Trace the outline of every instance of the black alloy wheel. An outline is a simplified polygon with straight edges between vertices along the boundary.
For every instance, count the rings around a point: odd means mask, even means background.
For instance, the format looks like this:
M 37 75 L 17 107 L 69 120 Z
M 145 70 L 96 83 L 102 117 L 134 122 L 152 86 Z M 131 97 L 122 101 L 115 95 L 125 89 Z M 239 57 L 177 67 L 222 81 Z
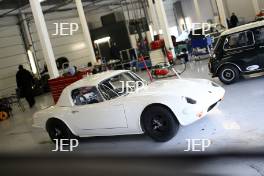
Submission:
M 168 141 L 173 138 L 176 134 L 178 130 L 179 126 L 179 124 L 177 120 L 172 112 L 166 108 L 161 106 L 153 106 L 149 108 L 143 113 L 143 120 L 142 118 L 143 127 L 147 135 L 151 137 L 154 140 L 158 142 L 164 142 Z
M 236 82 L 239 78 L 239 71 L 236 67 L 229 65 L 227 66 L 226 66 L 220 69 L 219 73 L 219 77 L 220 81 L 224 83 L 225 84 L 231 84 Z
M 52 141 L 55 142 L 55 138 L 56 140 L 67 139 L 75 139 L 76 137 L 64 123 L 58 120 L 52 120 L 47 123 L 47 131 Z

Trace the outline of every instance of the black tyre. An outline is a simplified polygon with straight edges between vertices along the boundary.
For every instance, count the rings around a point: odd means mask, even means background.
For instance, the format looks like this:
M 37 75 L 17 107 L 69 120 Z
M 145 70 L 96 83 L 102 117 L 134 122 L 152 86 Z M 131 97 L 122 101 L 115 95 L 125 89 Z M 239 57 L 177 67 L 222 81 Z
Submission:
M 238 80 L 240 75 L 239 71 L 236 67 L 231 65 L 227 65 L 220 69 L 218 76 L 219 76 L 220 81 L 224 83 L 225 84 L 230 84 L 234 83 Z
M 179 124 L 174 115 L 171 111 L 166 108 L 162 106 L 157 105 L 146 109 L 143 114 L 141 122 L 146 134 L 152 138 L 154 140 L 158 142 L 164 142 L 168 141 L 173 138 L 176 134 L 178 130 L 179 126 Z
M 64 139 L 75 139 L 77 138 L 71 131 L 62 121 L 55 119 L 51 119 L 47 122 L 46 129 L 52 141 L 55 142 L 55 139 L 59 139 L 57 140 Z

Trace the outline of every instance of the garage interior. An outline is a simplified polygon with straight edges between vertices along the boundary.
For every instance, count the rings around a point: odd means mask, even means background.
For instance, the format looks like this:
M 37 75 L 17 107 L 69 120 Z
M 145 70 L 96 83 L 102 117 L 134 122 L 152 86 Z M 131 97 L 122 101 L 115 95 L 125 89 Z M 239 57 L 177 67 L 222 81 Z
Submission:
M 190 31 L 193 23 L 216 23 L 228 28 L 227 19 L 235 11 L 241 25 L 254 21 L 256 16 L 264 7 L 264 0 L 166 0 L 162 1 L 156 0 L 157 6 L 150 5 L 153 0 L 84 0 L 80 1 L 66 0 L 46 0 L 34 3 L 33 0 L 0 0 L 0 99 L 11 98 L 12 113 L 9 118 L 0 122 L 0 151 L 4 153 L 16 153 L 31 152 L 40 153 L 51 152 L 54 146 L 47 133 L 43 130 L 32 127 L 33 121 L 32 117 L 35 112 L 48 107 L 54 105 L 53 93 L 46 86 L 48 79 L 54 79 L 62 76 L 67 68 L 75 66 L 80 69 L 103 63 L 108 64 L 108 69 L 130 69 L 135 71 L 143 78 L 149 81 L 150 79 L 142 63 L 136 61 L 136 66 L 128 64 L 137 59 L 137 53 L 141 41 L 146 41 L 148 46 L 142 53 L 147 52 L 144 59 L 147 66 L 150 62 L 154 65 L 164 58 L 161 50 L 152 51 L 151 45 L 158 33 L 164 40 L 165 46 L 170 50 L 173 56 L 177 59 L 177 53 L 170 36 L 174 35 L 179 43 L 189 38 L 185 31 Z M 210 153 L 247 152 L 264 152 L 264 147 L 263 107 L 264 85 L 262 73 L 247 76 L 232 85 L 225 85 L 216 78 L 212 78 L 208 70 L 209 54 L 193 55 L 189 54 L 189 61 L 186 66 L 176 59 L 177 64 L 173 67 L 181 73 L 181 78 L 193 78 L 208 79 L 222 86 L 227 91 L 224 100 L 217 109 L 210 113 L 203 119 L 191 125 L 179 129 L 178 133 L 171 141 L 164 143 L 155 143 L 149 137 L 140 135 L 105 137 L 98 137 L 81 139 L 77 152 L 84 153 L 90 155 L 119 154 L 172 154 L 183 153 L 186 148 L 186 139 L 210 139 L 212 144 L 206 152 Z M 26 69 L 33 73 L 39 84 L 35 89 L 36 105 L 31 109 L 24 98 L 18 98 L 16 88 L 16 74 L 19 65 L 23 65 Z M 52 35 L 57 32 L 54 23 L 67 24 L 73 23 L 79 26 L 79 30 L 73 31 L 73 35 L 69 35 L 69 26 L 65 26 L 66 35 Z M 117 44 L 121 62 L 112 57 L 116 54 L 111 51 L 113 43 Z M 68 67 L 63 64 L 59 70 L 54 59 L 67 58 Z M 45 20 L 44 25 L 37 4 L 40 3 Z M 82 10 L 76 7 L 77 2 L 81 3 L 85 16 L 80 15 Z M 175 79 L 174 77 L 160 79 Z M 48 70 L 45 71 L 45 64 Z

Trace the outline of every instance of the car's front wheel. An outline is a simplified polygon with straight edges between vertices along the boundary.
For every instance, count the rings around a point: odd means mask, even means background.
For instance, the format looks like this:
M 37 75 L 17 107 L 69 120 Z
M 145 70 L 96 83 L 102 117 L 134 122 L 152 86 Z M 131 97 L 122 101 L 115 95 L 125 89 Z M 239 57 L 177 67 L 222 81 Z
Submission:
M 72 139 L 77 138 L 71 131 L 62 121 L 55 119 L 49 119 L 46 125 L 46 129 L 52 141 L 55 142 L 55 140 L 68 139 Z
M 235 67 L 231 65 L 227 65 L 229 66 L 224 66 L 224 67 L 220 69 L 219 73 L 218 77 L 219 76 L 220 81 L 224 83 L 225 84 L 231 84 L 236 82 L 239 78 L 239 70 Z
M 174 115 L 170 110 L 165 107 L 157 105 L 158 106 L 153 106 L 146 109 L 143 114 L 142 120 L 141 122 L 146 134 L 156 141 L 159 142 L 164 142 L 168 141 L 173 138 L 176 134 L 178 130 L 179 126 L 179 124 Z

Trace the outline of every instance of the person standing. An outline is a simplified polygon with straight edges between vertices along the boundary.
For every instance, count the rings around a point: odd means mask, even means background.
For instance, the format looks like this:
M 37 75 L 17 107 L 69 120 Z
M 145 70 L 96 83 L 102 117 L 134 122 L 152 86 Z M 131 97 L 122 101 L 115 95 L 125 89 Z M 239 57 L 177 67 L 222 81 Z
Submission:
M 231 28 L 237 27 L 239 22 L 238 18 L 237 17 L 233 11 L 231 18 L 230 19 L 230 24 Z
M 19 65 L 18 69 L 19 69 L 16 75 L 16 78 L 17 86 L 22 94 L 26 99 L 31 109 L 35 104 L 35 101 L 32 87 L 34 82 L 33 76 L 32 75 L 28 70 L 24 69 L 22 65 Z
M 173 34 L 171 37 L 174 48 L 178 47 L 177 46 L 177 39 Z

